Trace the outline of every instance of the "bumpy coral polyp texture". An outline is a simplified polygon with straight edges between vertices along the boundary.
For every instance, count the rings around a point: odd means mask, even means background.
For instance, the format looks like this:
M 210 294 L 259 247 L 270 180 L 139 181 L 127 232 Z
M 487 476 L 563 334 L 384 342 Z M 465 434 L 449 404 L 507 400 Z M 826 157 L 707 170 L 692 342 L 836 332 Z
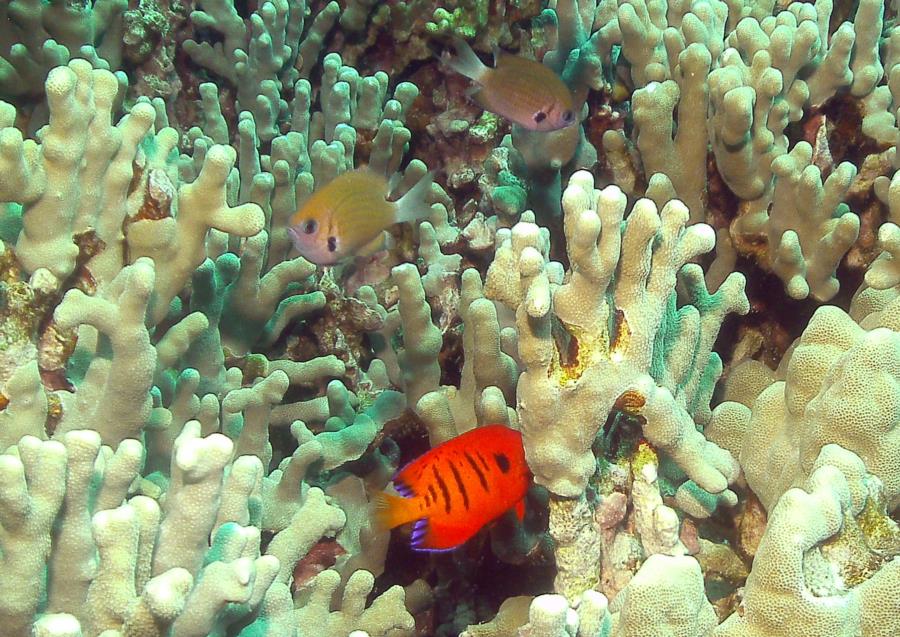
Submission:
M 491 583 L 540 571 L 488 621 L 462 634 L 530 637 L 897 637 L 900 609 L 900 227 L 900 30 L 897 4 L 878 0 L 519 0 L 515 2 L 330 0 L 14 0 L 0 3 L 0 95 L 16 104 L 0 102 L 0 239 L 0 330 L 0 637 L 401 637 L 457 634 L 469 622 L 484 621 L 506 593 L 476 581 L 489 567 Z M 373 521 L 369 501 L 429 434 L 431 447 L 488 422 L 520 429 L 534 480 L 523 522 L 506 515 L 451 556 L 411 558 Z M 365 168 L 391 180 L 393 199 L 434 170 L 428 222 L 395 226 L 392 249 L 323 270 L 295 255 L 288 228 L 299 205 L 342 173 Z M 552 134 L 527 131 L 473 105 L 433 58 L 451 34 L 464 36 L 482 57 L 492 46 L 542 62 L 585 101 L 574 124 Z M 737 265 L 752 278 L 754 316 L 723 332 L 725 362 L 712 350 L 727 316 L 749 312 L 743 274 L 727 274 Z M 846 285 L 865 269 L 865 283 L 847 304 Z M 779 367 L 743 360 L 761 347 Z M 727 368 L 722 401 L 712 393 Z
M 644 420 L 644 434 L 650 442 L 671 456 L 692 480 L 711 493 L 721 493 L 737 475 L 737 466 L 730 454 L 706 440 L 697 429 L 690 412 L 695 394 L 708 395 L 700 380 L 708 364 L 690 365 L 688 361 L 712 361 L 710 349 L 722 318 L 731 311 L 747 312 L 742 276 L 733 274 L 705 304 L 703 319 L 696 309 L 678 315 L 693 326 L 693 343 L 659 348 L 658 331 L 669 329 L 687 330 L 687 324 L 675 328 L 669 306 L 678 274 L 687 261 L 713 248 L 713 231 L 703 223 L 685 228 L 689 215 L 684 205 L 674 199 L 659 211 L 649 199 L 638 200 L 624 224 L 626 197 L 616 186 L 595 190 L 592 174 L 581 171 L 573 175 L 563 197 L 567 249 L 572 266 L 564 284 L 559 279 L 559 264 L 549 264 L 538 226 L 520 221 L 501 245 L 486 282 L 486 295 L 506 302 L 516 310 L 520 355 L 525 367 L 518 385 L 518 410 L 529 464 L 537 480 L 559 496 L 575 497 L 582 494 L 597 462 L 591 450 L 596 434 L 622 395 L 641 395 L 644 404 L 636 410 Z M 562 353 L 552 335 L 557 319 L 574 345 Z
M 738 456 L 748 483 L 766 507 L 771 508 L 785 491 L 807 477 L 820 449 L 828 443 L 838 444 L 863 458 L 868 470 L 883 481 L 889 508 L 894 510 L 900 503 L 900 480 L 896 468 L 900 462 L 900 339 L 898 319 L 900 300 L 896 299 L 866 322 L 869 329 L 861 327 L 845 311 L 829 306 L 819 308 L 781 368 L 783 377 L 763 389 L 750 407 L 727 401 L 717 407 L 709 428 L 709 435 Z
M 869 474 L 858 456 L 836 445 L 825 445 L 812 465 L 810 474 L 801 487 L 788 490 L 773 508 L 746 585 L 742 607 L 714 631 L 715 637 L 808 637 L 826 635 L 881 637 L 896 635 L 896 615 L 900 610 L 898 595 L 900 588 L 900 530 L 884 512 L 880 481 Z M 865 518 L 880 518 L 874 535 L 875 525 L 866 526 Z

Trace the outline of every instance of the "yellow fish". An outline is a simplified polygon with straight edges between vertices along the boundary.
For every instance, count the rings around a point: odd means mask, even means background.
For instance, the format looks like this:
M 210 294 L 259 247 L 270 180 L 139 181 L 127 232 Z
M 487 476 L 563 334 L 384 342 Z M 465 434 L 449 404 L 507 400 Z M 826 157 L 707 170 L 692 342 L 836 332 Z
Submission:
M 351 256 L 367 256 L 385 247 L 386 228 L 396 223 L 412 221 L 425 216 L 432 211 L 426 199 L 431 189 L 433 173 L 428 173 L 405 194 L 396 201 L 390 201 L 386 198 L 390 187 L 387 178 L 365 169 L 358 169 L 341 174 L 316 192 L 292 215 L 288 231 L 295 247 L 302 256 L 317 265 L 331 265 Z
M 576 122 L 576 114 L 572 93 L 559 76 L 546 66 L 536 61 L 495 50 L 495 69 L 484 65 L 468 44 L 460 38 L 454 38 L 453 43 L 457 53 L 455 57 L 446 52 L 442 56 L 443 63 L 457 72 L 475 81 L 479 86 L 470 90 L 469 94 L 483 108 L 501 116 L 529 130 L 546 132 L 568 127 Z

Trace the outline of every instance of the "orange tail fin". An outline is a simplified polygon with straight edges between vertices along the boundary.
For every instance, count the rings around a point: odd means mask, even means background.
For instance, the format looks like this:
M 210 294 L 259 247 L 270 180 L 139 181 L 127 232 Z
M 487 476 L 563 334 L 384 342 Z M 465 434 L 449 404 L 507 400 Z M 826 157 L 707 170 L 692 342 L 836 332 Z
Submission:
M 413 499 L 392 495 L 381 491 L 373 497 L 373 512 L 375 523 L 383 529 L 390 529 L 415 520 L 422 517 L 413 505 Z

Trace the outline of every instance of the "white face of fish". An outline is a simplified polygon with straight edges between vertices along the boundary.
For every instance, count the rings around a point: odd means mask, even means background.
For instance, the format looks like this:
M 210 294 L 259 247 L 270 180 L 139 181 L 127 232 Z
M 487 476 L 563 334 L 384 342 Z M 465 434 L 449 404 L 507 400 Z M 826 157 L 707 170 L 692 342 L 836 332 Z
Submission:
M 554 103 L 550 103 L 540 110 L 533 114 L 530 122 L 523 127 L 536 131 L 547 132 L 561 129 L 574 124 L 576 119 L 574 111 L 569 108 L 563 107 Z
M 302 220 L 297 224 L 288 228 L 288 232 L 295 248 L 304 258 L 318 265 L 332 265 L 338 262 L 342 257 L 339 242 L 337 236 L 328 236 L 328 228 L 323 228 L 321 223 L 314 219 Z

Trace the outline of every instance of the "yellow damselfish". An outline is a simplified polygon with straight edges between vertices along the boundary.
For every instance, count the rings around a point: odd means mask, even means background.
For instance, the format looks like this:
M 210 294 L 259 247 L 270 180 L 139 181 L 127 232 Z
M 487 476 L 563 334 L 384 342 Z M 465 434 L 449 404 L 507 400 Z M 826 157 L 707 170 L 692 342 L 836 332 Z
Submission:
M 483 108 L 507 119 L 529 130 L 540 131 L 552 131 L 567 127 L 576 122 L 576 112 L 572 93 L 559 76 L 546 66 L 536 61 L 495 50 L 495 69 L 483 64 L 466 42 L 456 37 L 452 42 L 457 53 L 455 57 L 445 52 L 441 59 L 445 65 L 476 82 L 478 86 L 469 91 L 469 95 Z
M 387 178 L 366 169 L 358 169 L 341 174 L 316 192 L 292 215 L 288 231 L 297 250 L 303 257 L 319 265 L 331 265 L 353 256 L 365 256 L 384 248 L 386 236 L 385 229 L 395 223 L 412 221 L 428 215 L 432 209 L 426 199 L 431 189 L 432 173 L 428 173 L 405 194 L 394 202 L 387 199 L 390 187 Z

